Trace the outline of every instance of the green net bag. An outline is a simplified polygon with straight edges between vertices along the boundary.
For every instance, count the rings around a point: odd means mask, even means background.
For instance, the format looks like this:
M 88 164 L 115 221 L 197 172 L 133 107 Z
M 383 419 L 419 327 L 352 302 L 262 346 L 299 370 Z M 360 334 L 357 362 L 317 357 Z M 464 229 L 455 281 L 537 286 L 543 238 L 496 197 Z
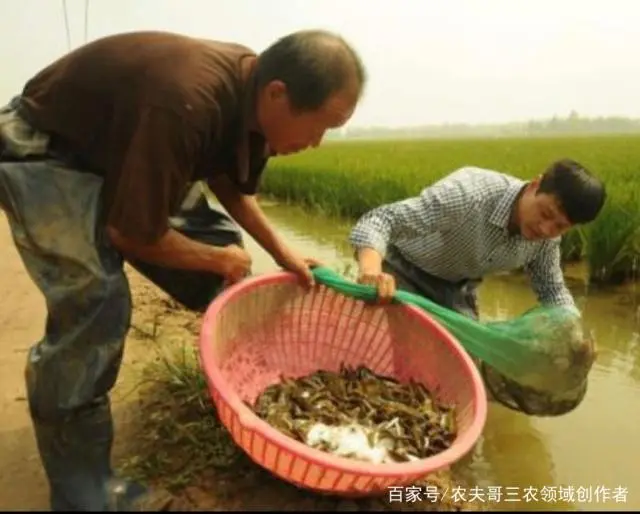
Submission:
M 393 301 L 415 306 L 424 310 L 450 332 L 474 359 L 483 377 L 490 398 L 510 408 L 530 415 L 553 416 L 564 414 L 574 409 L 580 404 L 586 393 L 588 378 L 594 359 L 595 351 L 593 340 L 584 332 L 579 314 L 572 309 L 560 306 L 539 306 L 515 318 L 504 321 L 483 322 L 475 320 L 438 304 L 424 297 L 402 290 L 397 290 Z M 376 301 L 376 287 L 355 283 L 326 267 L 317 267 L 312 270 L 316 281 L 341 293 L 366 301 Z

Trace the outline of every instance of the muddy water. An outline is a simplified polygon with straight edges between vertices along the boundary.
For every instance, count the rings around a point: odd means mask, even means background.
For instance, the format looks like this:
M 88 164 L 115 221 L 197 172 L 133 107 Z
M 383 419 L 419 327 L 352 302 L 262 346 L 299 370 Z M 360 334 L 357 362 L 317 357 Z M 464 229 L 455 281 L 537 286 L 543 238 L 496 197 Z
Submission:
M 484 434 L 474 452 L 459 467 L 461 473 L 478 485 L 480 493 L 487 495 L 492 488 L 502 487 L 502 500 L 497 508 L 521 510 L 640 510 L 639 440 L 637 436 L 640 419 L 640 349 L 638 299 L 634 291 L 601 293 L 588 292 L 579 280 L 570 280 L 569 285 L 583 311 L 588 327 L 594 331 L 599 351 L 598 360 L 592 373 L 588 393 L 582 405 L 572 413 L 558 418 L 534 419 L 491 404 Z M 351 261 L 345 241 L 349 226 L 306 213 L 302 209 L 264 202 L 264 209 L 286 239 L 302 252 L 332 266 Z M 516 316 L 532 306 L 535 298 L 529 287 L 527 278 L 522 276 L 497 276 L 485 280 L 479 292 L 482 315 L 497 318 Z M 250 238 L 246 243 L 252 253 L 256 273 L 275 269 L 272 259 Z M 538 491 L 537 500 L 527 501 L 526 488 L 534 488 Z M 617 487 L 626 488 L 626 494 L 618 495 L 615 502 L 614 493 Z M 540 490 L 545 487 L 556 491 L 541 497 Z M 561 500 L 560 490 L 574 491 Z M 520 501 L 503 501 L 507 498 Z

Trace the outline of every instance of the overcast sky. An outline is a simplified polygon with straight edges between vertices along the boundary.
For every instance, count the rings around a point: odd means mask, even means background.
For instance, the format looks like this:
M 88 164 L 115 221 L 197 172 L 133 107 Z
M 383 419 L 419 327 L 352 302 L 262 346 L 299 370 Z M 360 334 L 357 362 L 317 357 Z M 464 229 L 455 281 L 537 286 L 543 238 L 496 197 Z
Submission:
M 89 0 L 88 41 L 113 33 L 143 29 L 169 30 L 214 39 L 237 41 L 259 51 L 284 34 L 301 28 L 324 28 L 340 32 L 357 48 L 366 64 L 370 81 L 364 98 L 351 121 L 350 126 L 377 125 L 396 126 L 448 122 L 497 122 L 566 115 L 573 109 L 584 115 L 616 115 L 640 117 L 640 0 L 193 0 Z M 3 0 L 0 18 L 0 58 L 4 64 L 0 77 L 0 93 L 7 101 L 33 73 L 68 50 L 62 0 Z M 85 0 L 66 0 L 72 48 L 85 43 Z

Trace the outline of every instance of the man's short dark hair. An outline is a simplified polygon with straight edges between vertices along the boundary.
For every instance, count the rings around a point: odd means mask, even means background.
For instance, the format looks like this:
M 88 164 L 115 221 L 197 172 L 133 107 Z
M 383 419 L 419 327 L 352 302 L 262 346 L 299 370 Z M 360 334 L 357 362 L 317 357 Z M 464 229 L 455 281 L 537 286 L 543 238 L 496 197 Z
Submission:
M 360 95 L 366 80 L 365 68 L 355 50 L 340 36 L 324 30 L 304 30 L 287 35 L 275 42 L 258 56 L 256 75 L 257 86 L 259 90 L 273 80 L 279 80 L 286 84 L 289 98 L 292 108 L 297 111 L 311 111 L 320 108 L 329 97 L 343 89 L 351 81 L 355 80 Z
M 572 224 L 583 224 L 593 221 L 598 215 L 606 200 L 606 192 L 604 184 L 582 165 L 574 160 L 566 158 L 552 163 L 543 175 L 539 188 L 538 193 L 554 194 L 558 200 L 566 216 Z

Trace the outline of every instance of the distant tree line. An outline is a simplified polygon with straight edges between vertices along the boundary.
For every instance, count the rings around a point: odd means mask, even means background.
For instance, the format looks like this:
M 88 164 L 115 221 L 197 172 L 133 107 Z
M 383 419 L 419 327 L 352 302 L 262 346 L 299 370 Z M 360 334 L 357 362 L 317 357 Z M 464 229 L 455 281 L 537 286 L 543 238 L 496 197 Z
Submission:
M 585 135 L 628 134 L 640 134 L 640 119 L 613 116 L 605 117 L 581 117 L 577 112 L 573 111 L 566 117 L 555 116 L 549 119 L 514 122 L 503 124 L 476 124 L 454 123 L 395 128 L 379 127 L 354 127 L 334 131 L 326 136 L 329 139 L 393 138 L 456 137 L 519 137 Z

